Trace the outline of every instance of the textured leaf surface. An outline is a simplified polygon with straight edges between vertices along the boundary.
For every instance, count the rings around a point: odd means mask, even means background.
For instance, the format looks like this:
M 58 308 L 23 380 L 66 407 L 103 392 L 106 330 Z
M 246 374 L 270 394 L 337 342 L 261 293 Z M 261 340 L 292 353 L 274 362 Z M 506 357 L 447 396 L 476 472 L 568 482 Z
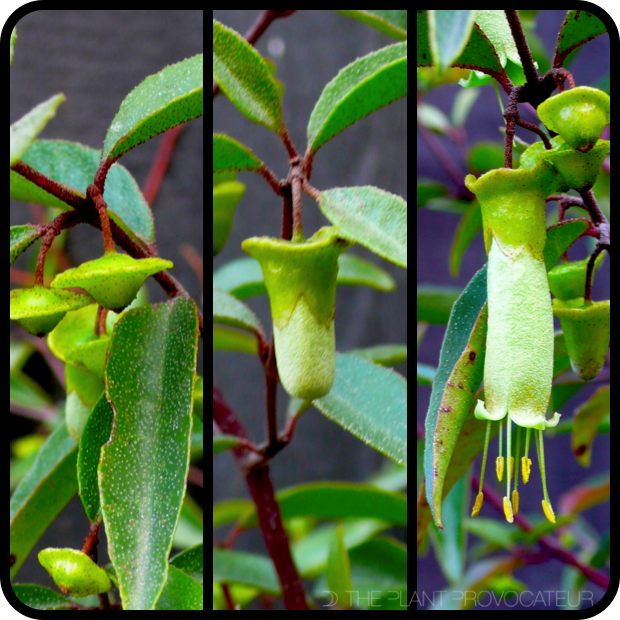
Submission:
M 114 431 L 111 440 L 102 449 L 99 477 L 102 507 L 111 558 L 116 570 L 124 608 L 128 610 L 153 610 L 165 586 L 168 575 L 168 561 L 175 531 L 185 496 L 191 442 L 193 391 L 198 335 L 196 308 L 189 300 L 180 299 L 155 307 L 144 307 L 125 313 L 114 329 L 106 371 L 107 394 L 115 413 Z
M 375 253 L 403 267 L 407 267 L 407 203 L 402 198 L 371 186 L 361 187 L 337 188 L 322 192 L 318 200 L 321 210 L 330 221 L 337 226 L 343 236 L 366 247 Z
M 10 265 L 29 247 L 41 236 L 36 231 L 35 227 L 28 225 L 10 227 Z
M 113 162 L 136 146 L 176 126 L 202 116 L 203 112 L 203 55 L 199 54 L 163 69 L 159 72 L 148 77 L 131 92 L 122 103 L 107 132 L 101 157 L 102 161 Z
M 389 36 L 395 39 L 402 40 L 407 40 L 407 10 L 337 10 L 337 12 L 364 23 Z
M 213 77 L 221 89 L 231 101 L 247 118 L 278 133 L 282 127 L 282 112 L 281 99 L 282 93 L 266 63 L 256 50 L 243 39 L 239 33 L 213 20 Z
M 260 170 L 264 164 L 256 157 L 252 151 L 239 142 L 227 136 L 219 134 L 213 134 L 213 174 L 224 171 L 231 170 Z
M 56 95 L 45 102 L 40 104 L 24 116 L 18 121 L 10 126 L 10 166 L 17 162 L 54 115 L 58 107 L 65 99 L 64 95 Z
M 96 150 L 77 143 L 61 141 L 45 141 L 37 140 L 22 157 L 23 161 L 53 180 L 67 187 L 78 196 L 84 198 L 87 186 L 92 183 L 99 165 L 100 153 Z M 133 238 L 152 243 L 155 237 L 152 213 L 132 175 L 124 166 L 117 164 L 110 169 L 107 179 L 104 196 L 109 208 L 110 217 Z M 10 171 L 10 199 L 68 210 L 68 205 L 45 191 L 15 172 Z
M 379 109 L 407 95 L 407 42 L 390 46 L 356 60 L 341 71 L 324 89 L 311 115 L 308 127 L 308 150 L 315 153 L 322 145 L 349 126 Z

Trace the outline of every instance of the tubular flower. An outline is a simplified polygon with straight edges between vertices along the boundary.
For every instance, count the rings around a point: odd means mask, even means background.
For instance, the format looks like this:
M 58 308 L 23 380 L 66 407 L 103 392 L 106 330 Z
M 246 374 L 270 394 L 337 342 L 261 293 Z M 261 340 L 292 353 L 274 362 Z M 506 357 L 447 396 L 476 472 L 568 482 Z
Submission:
M 512 422 L 517 425 L 515 453 L 521 455 L 522 480 L 525 484 L 529 479 L 531 462 L 528 457 L 531 432 L 535 432 L 544 492 L 543 510 L 549 521 L 556 522 L 546 488 L 542 430 L 557 425 L 560 416 L 557 412 L 550 421 L 546 417 L 551 391 L 553 368 L 553 316 L 543 252 L 546 239 L 545 215 L 546 193 L 553 171 L 548 163 L 542 162 L 530 170 L 496 169 L 476 180 L 471 174 L 466 179 L 466 185 L 478 198 L 482 210 L 485 246 L 489 255 L 487 276 L 488 298 L 488 326 L 484 378 L 486 402 L 479 401 L 474 413 L 477 419 L 488 421 L 488 430 L 485 445 L 480 490 L 472 516 L 479 514 L 483 502 L 482 487 L 491 426 L 493 422 L 506 423 L 506 440 L 505 458 L 500 454 L 497 464 L 497 475 L 501 481 L 505 472 L 507 489 L 504 504 L 506 519 L 512 523 L 518 510 L 519 498 L 517 488 L 519 467 L 514 467 Z M 525 449 L 521 453 L 522 433 L 521 428 L 525 429 Z

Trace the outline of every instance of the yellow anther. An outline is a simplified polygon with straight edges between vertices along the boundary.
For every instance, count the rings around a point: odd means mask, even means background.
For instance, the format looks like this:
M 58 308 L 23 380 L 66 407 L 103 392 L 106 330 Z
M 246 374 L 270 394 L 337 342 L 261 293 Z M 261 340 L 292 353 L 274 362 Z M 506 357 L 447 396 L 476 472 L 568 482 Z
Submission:
M 512 499 L 513 513 L 514 515 L 518 514 L 519 510 L 519 494 L 517 490 L 513 490 L 512 495 Z
M 481 491 L 477 496 L 473 509 L 472 513 L 472 517 L 477 517 L 479 514 L 483 505 L 484 495 Z
M 503 503 L 504 505 L 504 510 L 506 518 L 509 523 L 513 523 L 514 521 L 514 516 L 513 509 L 511 503 L 511 502 L 508 497 L 504 497 Z
M 503 478 L 505 467 L 505 459 L 503 456 L 499 456 L 496 460 L 496 467 L 497 477 L 500 482 L 504 479 Z
M 530 478 L 532 461 L 527 457 L 522 457 L 522 473 L 523 483 L 526 484 L 528 483 Z
M 550 503 L 544 500 L 542 502 L 542 507 L 545 515 L 550 522 L 554 524 L 556 523 L 556 519 L 555 514 L 552 507 Z

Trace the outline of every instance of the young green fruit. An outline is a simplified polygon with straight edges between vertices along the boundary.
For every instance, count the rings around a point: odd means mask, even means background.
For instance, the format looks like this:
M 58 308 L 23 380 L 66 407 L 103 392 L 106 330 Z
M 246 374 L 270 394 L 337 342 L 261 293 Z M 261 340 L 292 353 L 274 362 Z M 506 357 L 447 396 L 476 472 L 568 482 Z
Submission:
M 572 148 L 585 153 L 594 147 L 606 125 L 610 123 L 610 97 L 602 91 L 594 88 L 582 86 L 565 91 L 546 100 L 538 106 L 537 111 L 540 119 L 547 128 L 561 135 Z
M 42 337 L 53 330 L 69 311 L 76 310 L 93 302 L 87 295 L 66 291 L 53 291 L 38 285 L 30 289 L 21 289 L 10 291 L 10 320 L 14 320 L 29 333 L 38 337 Z
M 66 594 L 78 598 L 83 598 L 90 595 L 102 594 L 111 590 L 112 583 L 106 571 L 95 563 L 91 558 L 81 551 L 70 549 L 47 548 L 41 551 L 38 556 L 40 564 L 45 568 L 61 591 Z
M 294 243 L 267 237 L 256 237 L 245 240 L 242 245 L 243 250 L 260 262 L 270 302 L 274 329 L 275 351 L 282 385 L 291 396 L 311 400 L 322 397 L 330 391 L 335 379 L 335 337 L 334 322 L 338 257 L 353 244 L 338 235 L 335 227 L 324 227 L 304 243 Z
M 589 381 L 595 378 L 600 372 L 605 362 L 610 343 L 610 300 L 598 302 L 584 302 L 583 297 L 570 300 L 553 299 L 553 312 L 560 320 L 564 334 L 566 345 L 574 372 L 585 381 Z
M 135 259 L 127 255 L 114 252 L 109 252 L 99 259 L 84 263 L 76 268 L 68 270 L 56 276 L 50 285 L 54 289 L 79 288 L 87 291 L 98 304 L 105 308 L 118 312 L 124 310 L 136 297 L 139 291 L 149 277 L 159 272 L 173 267 L 173 263 L 159 258 Z

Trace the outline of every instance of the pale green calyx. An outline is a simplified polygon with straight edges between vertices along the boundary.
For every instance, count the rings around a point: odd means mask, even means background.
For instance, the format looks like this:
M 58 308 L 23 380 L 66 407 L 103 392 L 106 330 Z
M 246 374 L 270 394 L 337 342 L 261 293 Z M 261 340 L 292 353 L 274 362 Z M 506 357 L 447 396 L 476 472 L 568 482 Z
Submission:
M 546 241 L 545 211 L 547 190 L 553 182 L 555 171 L 547 162 L 539 162 L 530 169 L 500 169 L 491 171 L 477 180 L 471 175 L 466 178 L 466 185 L 478 198 L 482 209 L 485 243 L 489 256 L 487 272 L 488 324 L 484 373 L 485 402 L 478 401 L 474 416 L 489 423 L 506 420 L 506 455 L 497 459 L 497 476 L 502 481 L 506 469 L 507 492 L 504 501 L 505 518 L 512 523 L 519 509 L 518 472 L 514 477 L 514 491 L 510 492 L 514 473 L 519 470 L 513 466 L 511 422 L 526 430 L 525 451 L 522 461 L 523 481 L 529 480 L 530 462 L 528 456 L 531 429 L 535 430 L 544 491 L 543 511 L 551 521 L 555 519 L 546 490 L 542 430 L 558 424 L 560 416 L 557 412 L 550 421 L 546 417 L 552 387 L 554 342 L 552 309 L 543 251 Z M 483 500 L 482 488 L 484 471 L 472 516 L 480 512 Z M 486 460 L 490 432 L 486 433 L 484 464 Z
M 77 598 L 83 598 L 90 595 L 102 594 L 111 590 L 112 583 L 106 571 L 95 563 L 88 555 L 81 551 L 70 549 L 47 548 L 41 551 L 38 555 L 39 562 L 45 568 L 61 591 L 70 596 Z
M 126 308 L 135 298 L 147 279 L 151 276 L 159 272 L 173 267 L 173 263 L 159 258 L 135 259 L 127 255 L 118 253 L 114 251 L 106 254 L 101 258 L 81 264 L 78 268 L 68 270 L 56 276 L 50 285 L 54 289 L 81 288 L 89 293 L 98 304 L 105 308 L 115 311 L 120 311 Z
M 589 151 L 597 142 L 605 126 L 610 123 L 610 95 L 596 88 L 582 86 L 565 91 L 546 100 L 538 106 L 537 111 L 540 119 L 547 128 L 561 135 L 573 149 L 583 152 Z
M 281 382 L 286 391 L 292 396 L 308 400 L 319 398 L 329 392 L 335 379 L 335 335 L 334 326 L 336 285 L 339 255 L 353 244 L 339 236 L 335 227 L 324 227 L 304 243 L 295 243 L 268 237 L 256 237 L 245 240 L 242 245 L 243 250 L 260 263 L 270 301 L 274 330 L 275 351 Z

